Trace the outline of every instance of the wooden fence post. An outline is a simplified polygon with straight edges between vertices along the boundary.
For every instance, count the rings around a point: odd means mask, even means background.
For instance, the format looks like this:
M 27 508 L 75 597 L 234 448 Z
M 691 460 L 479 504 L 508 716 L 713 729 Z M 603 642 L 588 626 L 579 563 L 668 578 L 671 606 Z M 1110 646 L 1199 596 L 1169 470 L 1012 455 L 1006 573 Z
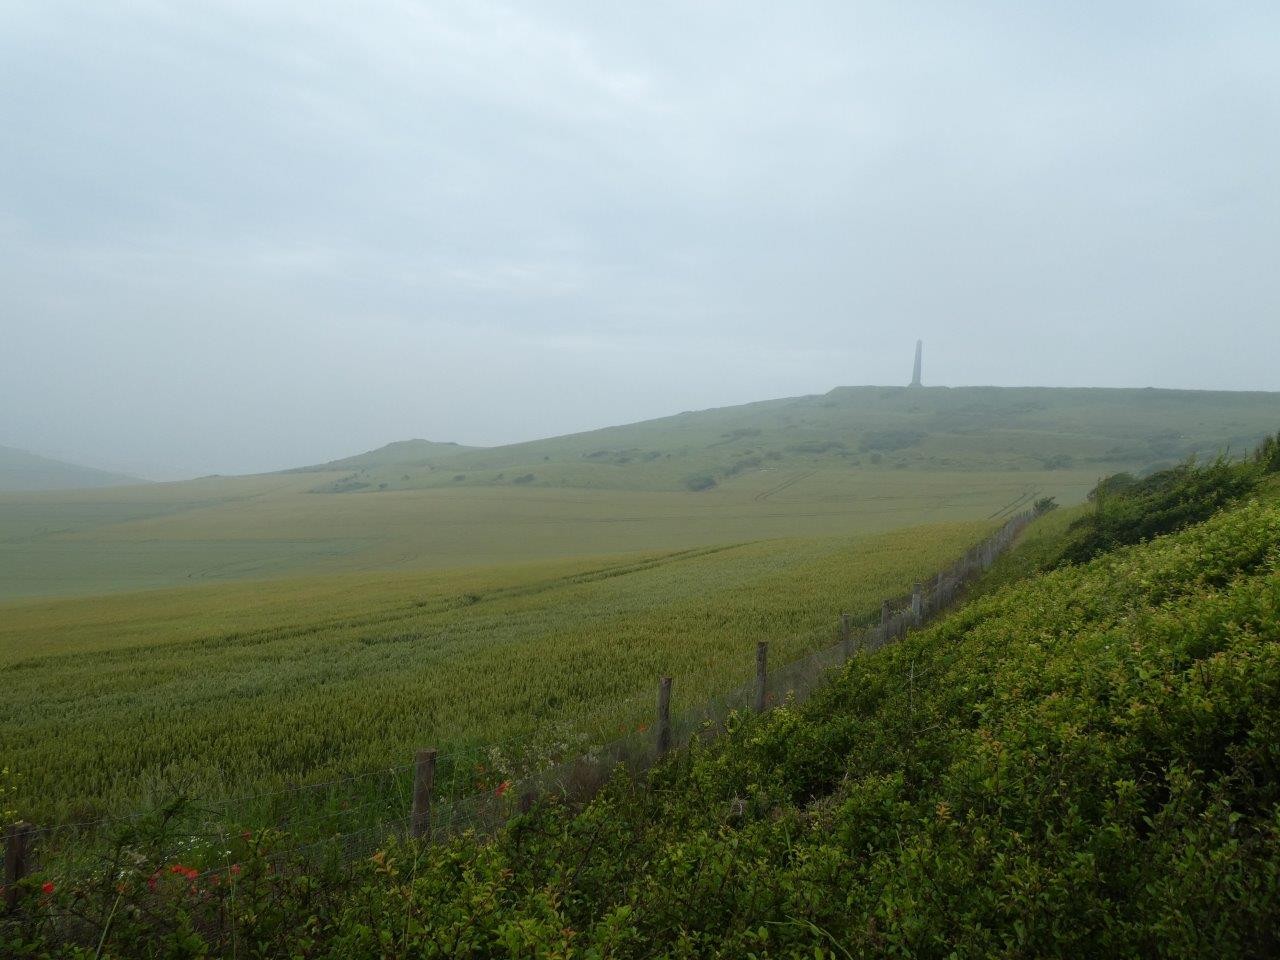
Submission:
M 21 822 L 10 825 L 5 831 L 4 872 L 5 902 L 7 910 L 11 912 L 16 909 L 19 895 L 18 883 L 28 875 L 30 869 L 31 845 L 35 828 L 30 824 Z
M 767 695 L 767 665 L 768 643 L 764 641 L 758 641 L 756 651 L 756 674 L 755 709 L 756 713 L 763 713 L 766 707 Z
M 920 581 L 916 581 L 913 586 L 913 590 L 911 604 L 911 611 L 915 624 L 919 626 L 923 618 L 923 586 Z
M 670 700 L 672 685 L 672 678 L 668 676 L 659 678 L 656 724 L 656 745 L 658 757 L 664 756 L 671 748 Z
M 436 768 L 437 750 L 433 748 L 417 750 L 415 760 L 415 773 L 411 820 L 411 833 L 414 838 L 429 838 L 431 830 L 431 811 Z
M 851 627 L 850 616 L 846 611 L 840 614 L 839 625 L 840 639 L 843 650 L 843 659 L 847 661 L 852 658 L 853 652 L 852 630 Z

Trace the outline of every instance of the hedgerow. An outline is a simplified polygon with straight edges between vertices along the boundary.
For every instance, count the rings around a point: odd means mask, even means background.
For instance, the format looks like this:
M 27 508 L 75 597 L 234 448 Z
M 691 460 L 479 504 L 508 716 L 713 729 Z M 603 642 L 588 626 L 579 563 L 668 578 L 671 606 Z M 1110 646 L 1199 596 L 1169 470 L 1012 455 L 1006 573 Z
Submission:
M 1179 530 L 1205 519 L 1254 490 L 1264 472 L 1264 443 L 1252 461 L 1233 462 L 1221 457 L 1205 465 L 1190 461 L 1139 480 L 1125 473 L 1106 478 L 1089 495 L 1096 509 L 1077 520 L 1060 556 L 1061 561 L 1071 563 L 1084 562 L 1106 551 Z
M 678 755 L 638 785 L 621 776 L 583 809 L 546 802 L 487 842 L 472 836 L 435 847 L 393 843 L 372 859 L 331 875 L 265 870 L 263 849 L 238 849 L 234 890 L 174 887 L 162 909 L 116 910 L 102 954 L 125 957 L 230 954 L 301 957 L 1026 957 L 1271 956 L 1280 945 L 1280 507 L 1250 501 L 1184 531 L 1001 589 L 895 646 L 857 658 L 806 704 L 733 720 L 721 738 Z M 21 950 L 57 954 L 56 925 L 33 906 Z M 58 891 L 52 899 L 73 906 L 76 891 Z

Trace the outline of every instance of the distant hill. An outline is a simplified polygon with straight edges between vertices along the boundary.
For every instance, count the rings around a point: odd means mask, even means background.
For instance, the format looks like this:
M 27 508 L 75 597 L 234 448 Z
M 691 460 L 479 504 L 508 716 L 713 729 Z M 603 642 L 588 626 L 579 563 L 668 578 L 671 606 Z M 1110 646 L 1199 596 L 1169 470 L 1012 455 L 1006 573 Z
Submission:
M 399 465 L 406 466 L 425 466 L 446 459 L 459 453 L 482 449 L 449 442 L 436 442 L 419 439 L 394 442 L 368 452 L 320 464 L 282 471 L 286 473 L 325 472 Z
M 109 487 L 148 483 L 143 479 L 64 462 L 44 457 L 18 449 L 0 446 L 0 491 L 35 491 Z
M 1098 475 L 1161 468 L 1189 457 L 1248 451 L 1264 436 L 1280 429 L 1280 393 L 1126 389 L 886 387 L 838 387 L 828 393 L 684 413 L 655 420 L 495 448 L 476 448 L 414 439 L 306 470 L 350 472 L 344 477 L 326 479 L 316 492 L 354 492 L 447 486 L 510 485 L 649 490 L 705 489 L 751 471 L 789 466 L 800 468 L 887 468 L 936 471 L 975 470 L 1091 470 Z

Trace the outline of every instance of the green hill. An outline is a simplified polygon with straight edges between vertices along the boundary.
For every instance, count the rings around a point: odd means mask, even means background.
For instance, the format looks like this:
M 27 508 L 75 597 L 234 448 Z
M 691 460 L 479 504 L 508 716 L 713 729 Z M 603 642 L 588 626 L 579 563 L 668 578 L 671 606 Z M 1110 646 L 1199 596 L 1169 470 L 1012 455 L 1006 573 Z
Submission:
M 696 412 L 572 435 L 486 449 L 415 440 L 321 465 L 270 475 L 213 478 L 102 491 L 0 493 L 0 598 L 96 593 L 216 581 L 351 572 L 455 568 L 684 549 L 772 538 L 876 533 L 924 523 L 994 519 L 1044 495 L 1078 503 L 1101 475 L 1147 471 L 1194 454 L 1243 451 L 1280 424 L 1280 393 L 1065 389 L 840 387 L 824 395 L 775 400 Z
M 297 468 L 282 472 L 291 473 L 303 473 L 369 469 L 391 466 L 428 467 L 432 464 L 442 462 L 458 454 L 479 449 L 450 442 L 436 442 L 419 439 L 394 442 L 368 452 L 316 465 Z
M 68 463 L 36 455 L 23 450 L 0 446 L 0 491 L 35 491 L 81 489 L 141 484 L 148 482 L 137 478 Z
M 326 493 L 447 486 L 514 485 L 656 490 L 705 489 L 738 475 L 771 467 L 848 468 L 880 465 L 913 470 L 1021 470 L 1088 469 L 1097 474 L 1164 467 L 1192 455 L 1249 450 L 1280 421 L 1280 394 L 1137 389 L 839 387 L 823 395 L 774 400 L 682 414 L 634 424 L 488 449 L 410 440 L 307 470 L 351 472 L 339 491 L 328 481 Z

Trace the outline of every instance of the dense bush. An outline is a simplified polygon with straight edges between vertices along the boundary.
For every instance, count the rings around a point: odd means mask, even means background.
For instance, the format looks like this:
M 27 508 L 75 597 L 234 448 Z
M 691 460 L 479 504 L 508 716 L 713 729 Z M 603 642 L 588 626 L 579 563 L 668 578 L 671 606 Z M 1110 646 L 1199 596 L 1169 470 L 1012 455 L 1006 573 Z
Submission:
M 694 492 L 703 491 L 715 487 L 717 484 L 715 477 L 709 473 L 699 473 L 686 478 L 684 482 L 687 489 Z
M 643 790 L 621 777 L 581 811 L 546 803 L 487 843 L 467 838 L 434 848 L 392 845 L 332 886 L 320 877 L 267 869 L 256 838 L 236 846 L 235 891 L 177 883 L 163 889 L 168 906 L 117 910 L 102 954 L 122 957 L 230 953 L 232 930 L 239 956 L 854 957 L 1007 957 L 1272 956 L 1280 945 L 1280 508 L 1251 502 L 1188 530 L 1004 589 L 888 649 L 858 658 L 804 706 L 732 721 L 725 736 L 656 770 Z M 24 927 L 22 951 L 38 952 L 39 920 Z
M 1221 458 L 1203 466 L 1192 461 L 1138 480 L 1125 473 L 1104 480 L 1090 495 L 1097 509 L 1077 520 L 1060 559 L 1068 563 L 1084 562 L 1106 551 L 1172 532 L 1205 519 L 1255 488 L 1258 478 L 1258 470 L 1251 463 L 1234 463 Z
M 724 471 L 725 477 L 732 477 L 737 475 L 759 467 L 763 465 L 763 458 L 758 455 L 745 456 L 729 465 Z

